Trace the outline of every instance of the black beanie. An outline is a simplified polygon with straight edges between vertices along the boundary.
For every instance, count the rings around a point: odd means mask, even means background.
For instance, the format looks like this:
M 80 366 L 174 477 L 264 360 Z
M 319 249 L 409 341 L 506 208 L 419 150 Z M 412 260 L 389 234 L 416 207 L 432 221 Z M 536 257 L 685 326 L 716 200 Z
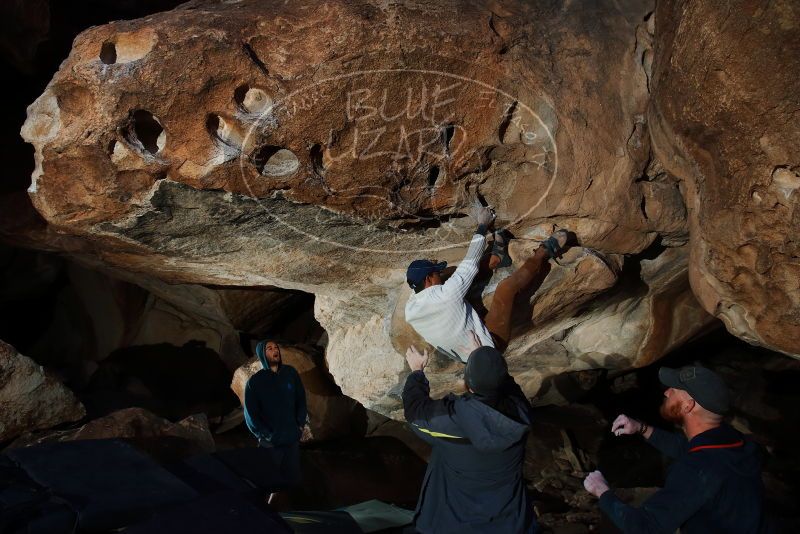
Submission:
M 504 358 L 496 348 L 483 346 L 473 351 L 468 358 L 465 371 L 465 381 L 468 387 L 476 394 L 486 396 L 495 396 L 505 381 L 508 374 L 507 364 Z

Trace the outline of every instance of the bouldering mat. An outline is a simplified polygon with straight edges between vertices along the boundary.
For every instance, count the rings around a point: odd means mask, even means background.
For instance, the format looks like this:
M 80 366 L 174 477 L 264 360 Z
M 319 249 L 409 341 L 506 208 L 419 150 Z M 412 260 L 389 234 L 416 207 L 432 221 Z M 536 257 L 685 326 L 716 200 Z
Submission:
M 276 534 L 293 532 L 289 525 L 275 512 L 269 509 L 266 504 L 260 505 L 240 492 L 231 491 L 205 496 L 195 501 L 158 512 L 151 518 L 140 524 L 125 529 L 125 534 L 218 534 L 223 533 Z
M 372 500 L 339 509 L 348 513 L 356 522 L 364 533 L 372 533 L 391 528 L 396 528 L 403 527 L 412 523 L 414 515 L 414 511 L 409 510 L 391 505 L 378 500 Z
M 78 514 L 79 528 L 87 530 L 107 530 L 119 528 L 142 521 L 150 516 L 156 508 L 188 501 L 197 497 L 197 493 L 186 484 L 127 443 L 119 440 L 87 440 L 81 441 L 49 443 L 8 451 L 7 455 L 13 460 L 37 483 L 46 488 L 69 504 Z
M 339 511 L 299 511 L 293 512 L 280 513 L 282 517 L 291 527 L 296 534 L 363 534 L 363 532 L 353 518 L 347 512 Z

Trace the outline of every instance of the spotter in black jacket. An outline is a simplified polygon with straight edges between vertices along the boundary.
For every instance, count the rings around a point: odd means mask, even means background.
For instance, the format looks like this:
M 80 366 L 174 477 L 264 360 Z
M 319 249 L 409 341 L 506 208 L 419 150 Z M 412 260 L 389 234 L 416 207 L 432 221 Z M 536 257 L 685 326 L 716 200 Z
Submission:
M 669 470 L 665 486 L 637 508 L 626 505 L 609 489 L 600 498 L 600 507 L 624 533 L 674 533 L 679 527 L 682 534 L 754 533 L 770 531 L 763 514 L 763 488 L 761 480 L 761 461 L 758 447 L 729 425 L 723 425 L 697 435 L 690 442 L 681 434 L 675 434 L 655 428 L 648 442 L 666 456 L 675 459 Z
M 423 482 L 415 515 L 415 527 L 418 532 L 440 534 L 481 532 L 532 533 L 536 531 L 535 517 L 522 475 L 525 442 L 531 421 L 531 406 L 519 387 L 510 376 L 505 387 L 504 414 L 470 393 L 458 396 L 451 394 L 439 400 L 431 400 L 429 384 L 422 371 L 414 371 L 408 377 L 402 394 L 405 417 L 415 431 L 433 446 L 431 459 Z

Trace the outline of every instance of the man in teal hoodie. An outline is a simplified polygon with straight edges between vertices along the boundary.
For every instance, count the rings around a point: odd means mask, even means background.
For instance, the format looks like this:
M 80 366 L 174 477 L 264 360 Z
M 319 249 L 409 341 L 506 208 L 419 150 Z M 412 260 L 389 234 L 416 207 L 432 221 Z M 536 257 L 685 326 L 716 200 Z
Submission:
M 259 446 L 269 451 L 278 472 L 281 484 L 288 487 L 298 485 L 301 479 L 299 449 L 299 442 L 307 415 L 305 391 L 297 371 L 291 366 L 283 363 L 279 344 L 270 340 L 263 340 L 256 345 L 256 353 L 263 367 L 249 379 L 245 387 L 244 415 L 247 427 L 257 439 Z

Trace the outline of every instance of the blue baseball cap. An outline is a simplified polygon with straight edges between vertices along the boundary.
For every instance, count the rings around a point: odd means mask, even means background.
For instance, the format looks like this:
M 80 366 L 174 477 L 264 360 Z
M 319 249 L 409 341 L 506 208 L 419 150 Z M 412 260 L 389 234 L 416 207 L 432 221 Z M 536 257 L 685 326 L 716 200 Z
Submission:
M 447 267 L 447 262 L 442 262 L 436 263 L 429 260 L 414 260 L 408 267 L 406 276 L 407 282 L 411 288 L 415 290 L 423 285 L 426 277 L 433 272 L 440 272 Z

